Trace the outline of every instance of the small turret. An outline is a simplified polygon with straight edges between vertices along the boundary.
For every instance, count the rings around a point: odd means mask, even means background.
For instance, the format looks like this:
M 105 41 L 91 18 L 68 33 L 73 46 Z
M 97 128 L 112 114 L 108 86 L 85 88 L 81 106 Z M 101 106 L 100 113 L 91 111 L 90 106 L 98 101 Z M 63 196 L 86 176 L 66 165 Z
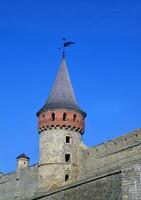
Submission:
M 25 154 L 23 153 L 16 158 L 17 160 L 17 170 L 23 170 L 21 169 L 29 168 L 29 160 L 30 160 L 28 156 Z

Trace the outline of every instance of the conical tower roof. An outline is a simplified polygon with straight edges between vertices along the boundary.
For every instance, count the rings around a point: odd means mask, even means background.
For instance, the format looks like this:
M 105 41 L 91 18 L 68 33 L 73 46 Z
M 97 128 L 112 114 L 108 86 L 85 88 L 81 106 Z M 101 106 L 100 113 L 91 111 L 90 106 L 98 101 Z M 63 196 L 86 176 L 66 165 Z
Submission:
M 29 157 L 25 154 L 23 153 L 19 155 L 16 159 L 24 158 L 29 159 Z
M 80 107 L 78 106 L 74 93 L 72 85 L 68 71 L 67 65 L 65 59 L 64 55 L 62 58 L 62 59 L 58 73 L 56 79 L 54 83 L 50 94 L 47 101 L 46 101 L 45 105 L 41 108 L 37 114 L 38 117 L 40 113 L 41 113 L 51 109 L 57 109 L 64 108 L 74 110 L 81 112 L 85 117 L 86 113 L 82 111 Z

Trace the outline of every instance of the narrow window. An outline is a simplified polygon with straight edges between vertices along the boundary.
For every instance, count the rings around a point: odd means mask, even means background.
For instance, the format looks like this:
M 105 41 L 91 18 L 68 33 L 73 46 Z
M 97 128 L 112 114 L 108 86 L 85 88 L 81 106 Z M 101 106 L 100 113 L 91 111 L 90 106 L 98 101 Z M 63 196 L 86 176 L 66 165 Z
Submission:
M 51 116 L 51 121 L 54 121 L 55 119 L 55 113 L 52 113 Z
M 76 114 L 74 114 L 73 118 L 73 122 L 77 121 L 76 120 Z
M 70 136 L 66 136 L 66 143 L 70 143 Z
M 63 113 L 63 121 L 66 121 L 66 118 L 67 114 L 65 113 Z
M 65 162 L 69 162 L 70 160 L 70 154 L 65 154 Z
M 68 181 L 69 177 L 69 175 L 67 173 L 65 176 L 65 181 Z

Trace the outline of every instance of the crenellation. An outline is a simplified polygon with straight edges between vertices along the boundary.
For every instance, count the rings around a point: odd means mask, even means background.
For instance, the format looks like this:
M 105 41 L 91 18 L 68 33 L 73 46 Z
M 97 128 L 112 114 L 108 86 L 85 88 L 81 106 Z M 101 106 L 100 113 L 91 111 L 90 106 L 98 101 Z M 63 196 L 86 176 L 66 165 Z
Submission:
M 136 141 L 137 135 L 136 137 L 137 134 L 139 139 L 141 132 L 139 129 L 138 131 L 134 131 L 134 132 L 129 134 L 129 136 L 127 135 L 122 136 L 118 138 L 99 145 L 96 145 L 96 147 L 88 148 L 81 150 L 80 155 L 80 163 L 82 163 L 80 166 L 80 177 L 81 179 L 85 179 L 91 176 L 95 176 L 96 174 L 100 174 L 104 172 L 109 170 L 113 170 L 118 168 L 120 169 L 123 165 L 127 163 L 131 163 L 136 161 L 141 160 L 141 142 L 140 140 Z M 125 138 L 127 138 L 130 143 L 125 146 L 124 147 Z M 106 145 L 107 149 L 105 151 L 105 147 Z M 115 146 L 115 142 L 116 140 L 116 144 Z
M 85 150 L 87 151 L 83 153 L 85 153 L 90 155 L 94 153 L 95 155 L 95 157 L 99 157 L 109 155 L 107 154 L 117 153 L 118 151 L 122 151 L 126 149 L 131 148 L 133 147 L 141 144 L 141 129 L 138 129 L 131 132 L 128 134 L 124 135 L 112 140 L 106 142 L 92 147 Z

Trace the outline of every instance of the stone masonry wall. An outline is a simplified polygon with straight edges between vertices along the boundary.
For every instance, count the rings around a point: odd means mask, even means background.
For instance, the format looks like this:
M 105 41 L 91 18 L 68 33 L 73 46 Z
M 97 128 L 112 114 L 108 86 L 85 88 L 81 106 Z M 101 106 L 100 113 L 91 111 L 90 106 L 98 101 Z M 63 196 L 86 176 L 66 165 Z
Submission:
M 141 200 L 141 162 L 133 162 L 133 163 L 122 166 L 122 200 Z
M 133 132 L 115 139 L 88 149 L 82 150 L 80 154 L 80 179 L 86 179 L 92 176 L 98 175 L 108 170 L 113 170 L 113 169 L 122 167 L 123 165 L 127 163 L 131 163 L 136 161 L 141 160 L 141 129 L 140 129 Z
M 80 144 L 80 152 L 79 175 L 78 179 L 70 186 L 71 182 L 68 183 L 69 185 L 57 190 L 54 189 L 50 194 L 47 188 L 46 189 L 44 195 L 39 194 L 40 190 L 37 190 L 38 184 L 38 165 L 26 169 L 20 170 L 14 173 L 8 174 L 0 174 L 0 200 L 29 200 L 33 199 L 54 200 L 81 200 L 122 200 L 141 200 L 141 129 L 140 129 L 133 132 L 102 144 L 98 145 L 94 147 L 85 149 Z M 76 138 L 71 142 L 81 141 L 80 138 Z M 72 153 L 74 155 L 77 153 L 73 150 Z M 47 162 L 52 158 L 48 157 Z M 67 149 L 63 148 L 64 153 L 68 148 Z M 58 147 L 56 153 L 58 153 L 59 151 Z
M 27 169 L 19 170 L 18 172 L 2 175 L 0 177 L 0 200 L 31 200 L 32 196 L 35 195 L 35 194 L 37 190 L 37 179 L 38 169 L 37 165 L 30 168 L 31 169 Z
M 40 146 L 40 150 L 39 171 L 38 170 L 39 175 L 38 184 L 40 189 L 42 190 L 45 188 L 49 190 L 49 189 L 61 187 L 67 184 L 78 181 L 79 169 L 79 145 L 81 142 L 81 134 L 78 132 L 74 130 L 64 128 L 60 129 L 59 127 L 55 128 L 53 127 L 52 129 L 48 130 L 42 131 L 39 136 L 40 138 L 40 143 L 39 141 Z M 70 155 L 70 160 L 66 163 L 65 157 L 66 153 Z M 70 142 L 66 144 L 66 136 L 70 136 Z M 65 180 L 65 175 L 69 173 L 69 178 L 66 182 Z
M 121 200 L 121 173 L 119 172 L 111 174 L 101 177 L 95 177 L 95 179 L 89 180 L 75 184 L 51 193 L 45 193 L 34 198 L 31 200 L 40 200 L 38 199 L 45 200 Z

